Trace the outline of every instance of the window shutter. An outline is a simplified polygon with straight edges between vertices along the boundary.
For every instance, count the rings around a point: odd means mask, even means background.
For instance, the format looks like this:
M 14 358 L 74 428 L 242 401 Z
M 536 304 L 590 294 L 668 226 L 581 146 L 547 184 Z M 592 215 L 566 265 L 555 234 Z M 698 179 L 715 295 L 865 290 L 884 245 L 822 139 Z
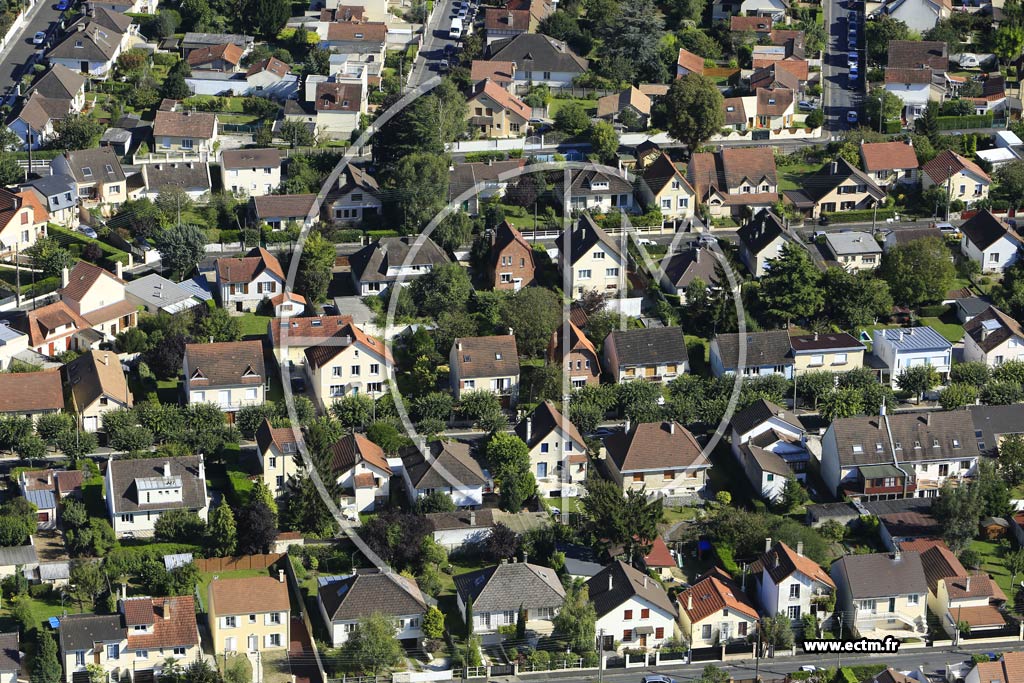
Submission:
M 272 635 L 268 634 L 264 636 L 264 647 L 270 647 L 271 645 L 271 636 Z

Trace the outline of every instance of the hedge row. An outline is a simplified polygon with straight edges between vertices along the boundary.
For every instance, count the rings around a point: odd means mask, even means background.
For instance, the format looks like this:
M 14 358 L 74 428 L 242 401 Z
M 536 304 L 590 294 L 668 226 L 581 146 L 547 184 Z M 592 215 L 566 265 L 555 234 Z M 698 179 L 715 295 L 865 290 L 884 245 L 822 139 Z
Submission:
M 81 233 L 76 232 L 52 223 L 47 226 L 47 233 L 53 237 L 63 246 L 67 247 L 76 243 L 85 246 L 91 244 L 97 245 L 103 254 L 105 263 L 100 264 L 108 268 L 113 268 L 115 263 L 119 262 L 126 267 L 129 263 L 129 255 L 125 252 L 97 239 L 88 237 Z
M 822 213 L 830 222 L 839 223 L 848 223 L 869 222 L 874 219 L 881 221 L 894 217 L 897 210 L 893 207 L 887 208 L 880 208 L 876 210 L 870 209 L 856 210 L 834 213 Z
M 953 130 L 983 128 L 991 128 L 993 124 L 993 114 L 983 114 L 981 115 L 953 116 L 941 116 L 937 117 L 938 130 Z

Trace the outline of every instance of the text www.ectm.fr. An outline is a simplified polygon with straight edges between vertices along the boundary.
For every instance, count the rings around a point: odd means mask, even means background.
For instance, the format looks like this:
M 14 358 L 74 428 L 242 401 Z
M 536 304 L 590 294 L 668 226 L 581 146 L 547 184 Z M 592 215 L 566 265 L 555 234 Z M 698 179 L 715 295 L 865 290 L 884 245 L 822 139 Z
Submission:
M 803 647 L 805 653 L 894 653 L 898 651 L 901 642 L 891 636 L 887 636 L 883 639 L 861 639 L 840 641 L 836 640 L 804 640 Z

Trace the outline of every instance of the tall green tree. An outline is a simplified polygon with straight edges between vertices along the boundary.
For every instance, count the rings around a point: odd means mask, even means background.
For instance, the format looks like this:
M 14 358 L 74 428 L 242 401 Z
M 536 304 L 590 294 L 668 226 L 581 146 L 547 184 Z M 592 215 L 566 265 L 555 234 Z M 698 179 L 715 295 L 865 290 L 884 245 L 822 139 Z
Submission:
M 465 311 L 472 292 L 472 284 L 466 269 L 456 263 L 447 263 L 434 268 L 429 272 L 416 278 L 408 288 L 420 315 L 436 318 L 443 312 Z
M 343 647 L 343 654 L 357 670 L 375 675 L 379 672 L 397 666 L 404 658 L 404 651 L 397 637 L 393 618 L 378 612 L 360 620 L 354 632 L 352 632 Z
M 45 629 L 38 629 L 38 647 L 33 662 L 30 678 L 31 683 L 60 683 L 63 679 L 61 666 L 58 656 L 57 646 L 53 633 Z
M 98 120 L 87 114 L 74 114 L 54 123 L 54 136 L 48 144 L 52 149 L 67 150 L 83 150 L 96 146 L 105 128 Z
M 824 396 L 819 405 L 819 410 L 823 418 L 829 422 L 842 418 L 852 417 L 861 414 L 865 409 L 862 392 L 852 388 L 837 388 Z
M 17 159 L 13 154 L 6 152 L 0 152 L 0 184 L 7 186 L 13 185 L 24 180 L 24 171 L 19 164 Z
M 1014 434 L 1003 437 L 998 446 L 998 466 L 1001 474 L 1012 487 L 1024 483 L 1024 436 Z
M 632 552 L 643 542 L 654 538 L 663 512 L 661 499 L 649 498 L 643 490 L 629 489 L 624 498 L 620 488 L 612 482 L 595 478 L 587 482 L 587 495 L 580 500 L 584 515 L 591 529 L 601 537 L 608 539 L 611 544 L 625 546 Z
M 943 538 L 954 553 L 958 553 L 966 548 L 977 533 L 977 527 L 981 514 L 981 506 L 975 489 L 971 486 L 954 486 L 948 480 L 944 485 L 932 508 L 932 513 L 941 525 Z
M 554 291 L 540 287 L 527 287 L 504 299 L 500 308 L 504 324 L 513 331 L 516 338 L 517 348 L 520 354 L 532 357 L 542 355 L 547 346 L 552 334 L 561 323 L 562 309 L 561 299 Z
M 259 37 L 269 40 L 275 40 L 279 32 L 284 28 L 291 13 L 290 4 L 284 0 L 250 0 L 246 4 L 245 17 L 251 30 Z
M 390 215 L 404 234 L 417 234 L 438 214 L 447 202 L 449 177 L 448 170 L 449 161 L 445 156 L 432 153 L 414 152 L 404 157 L 398 161 L 392 173 L 387 176 L 387 186 L 394 200 L 388 204 Z
M 770 268 L 760 281 L 759 296 L 768 314 L 776 320 L 788 322 L 793 320 L 812 317 L 818 314 L 824 306 L 824 294 L 821 287 L 821 276 L 805 249 L 793 243 L 787 243 L 782 249 L 778 257 L 769 261 Z
M 603 56 L 606 62 L 617 63 L 622 67 L 617 75 L 623 80 L 631 82 L 664 82 L 667 78 L 667 70 L 659 50 L 659 42 L 664 31 L 664 21 L 659 7 L 651 0 L 626 0 L 621 2 L 616 20 L 604 32 Z
M 884 253 L 878 273 L 879 277 L 887 282 L 893 298 L 896 303 L 914 306 L 939 301 L 944 298 L 955 276 L 955 269 L 950 259 L 949 250 L 939 238 L 926 238 L 912 241 L 906 244 L 895 246 Z
M 210 513 L 209 522 L 206 533 L 208 547 L 215 556 L 222 557 L 234 555 L 237 547 L 237 529 L 233 511 L 223 498 L 220 503 Z
M 445 145 L 453 141 L 465 131 L 466 123 L 465 117 L 466 107 L 465 97 L 451 79 L 445 78 L 428 94 L 417 98 L 395 116 L 382 125 L 374 140 L 373 149 L 374 161 L 387 175 L 401 159 L 415 153 L 420 153 L 442 158 L 445 153 Z
M 665 102 L 668 115 L 667 127 L 670 135 L 693 151 L 701 144 L 720 131 L 725 122 L 724 114 L 723 97 L 713 82 L 702 76 L 695 74 L 690 74 L 673 81 L 665 98 Z
M 1024 48 L 1024 26 L 1003 23 L 995 32 L 993 39 L 992 48 L 995 53 L 1003 63 L 1009 63 L 1019 58 Z
M 888 15 L 882 15 L 875 20 L 864 24 L 865 39 L 868 59 L 872 64 L 886 65 L 888 60 L 888 47 L 890 42 L 894 40 L 907 40 L 910 36 L 910 31 L 906 23 Z
M 183 277 L 189 275 L 205 255 L 206 235 L 199 227 L 189 224 L 181 224 L 167 228 L 156 235 L 155 245 L 160 255 L 163 267 L 177 276 Z
M 913 393 L 919 401 L 924 394 L 938 386 L 941 379 L 936 369 L 929 365 L 917 365 L 904 369 L 897 377 L 897 384 L 901 390 Z
M 322 236 L 319 231 L 313 231 L 308 236 L 303 246 L 297 277 L 296 289 L 304 295 L 310 302 L 318 304 L 326 301 L 331 278 L 331 273 L 335 260 L 334 244 Z
M 556 632 L 566 638 L 571 648 L 577 652 L 587 652 L 593 650 L 596 640 L 596 611 L 594 605 L 589 598 L 589 591 L 586 584 L 573 584 L 567 589 L 564 602 L 553 623 Z
M 598 121 L 591 125 L 589 134 L 591 150 L 600 162 L 606 164 L 613 164 L 618 158 L 619 137 L 611 123 L 604 121 Z
M 526 444 L 514 434 L 499 432 L 491 436 L 485 449 L 485 454 L 495 481 L 498 486 L 502 508 L 510 512 L 519 512 L 526 501 L 536 494 L 536 484 L 531 467 L 529 450 Z

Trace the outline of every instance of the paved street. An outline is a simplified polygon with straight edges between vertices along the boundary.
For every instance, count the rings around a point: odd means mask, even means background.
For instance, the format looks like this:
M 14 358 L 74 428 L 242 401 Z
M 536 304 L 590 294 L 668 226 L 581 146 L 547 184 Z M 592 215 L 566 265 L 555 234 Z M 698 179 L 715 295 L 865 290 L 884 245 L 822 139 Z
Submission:
M 58 30 L 57 24 L 61 13 L 55 9 L 55 0 L 40 0 L 38 4 L 30 10 L 30 18 L 19 37 L 11 41 L 7 48 L 0 56 L 0 81 L 3 85 L 2 93 L 7 94 L 8 87 L 17 83 L 26 69 L 29 62 L 40 49 L 32 43 L 32 39 L 37 31 L 46 31 L 51 41 Z
M 851 127 L 847 122 L 847 113 L 859 106 L 864 71 L 863 16 L 861 11 L 861 20 L 857 22 L 858 30 L 857 44 L 862 78 L 856 82 L 856 89 L 850 87 L 848 63 L 848 29 L 850 25 L 847 16 L 850 4 L 845 0 L 829 0 L 823 3 L 827 32 L 827 42 L 822 64 L 823 94 L 824 112 L 826 116 L 826 127 L 832 131 L 840 131 Z
M 436 0 L 435 7 L 424 29 L 423 45 L 418 54 L 409 83 L 409 88 L 414 88 L 438 74 L 437 69 L 437 64 L 444 56 L 444 50 L 447 45 L 457 45 L 458 41 L 451 39 L 449 35 L 452 16 L 452 0 Z

